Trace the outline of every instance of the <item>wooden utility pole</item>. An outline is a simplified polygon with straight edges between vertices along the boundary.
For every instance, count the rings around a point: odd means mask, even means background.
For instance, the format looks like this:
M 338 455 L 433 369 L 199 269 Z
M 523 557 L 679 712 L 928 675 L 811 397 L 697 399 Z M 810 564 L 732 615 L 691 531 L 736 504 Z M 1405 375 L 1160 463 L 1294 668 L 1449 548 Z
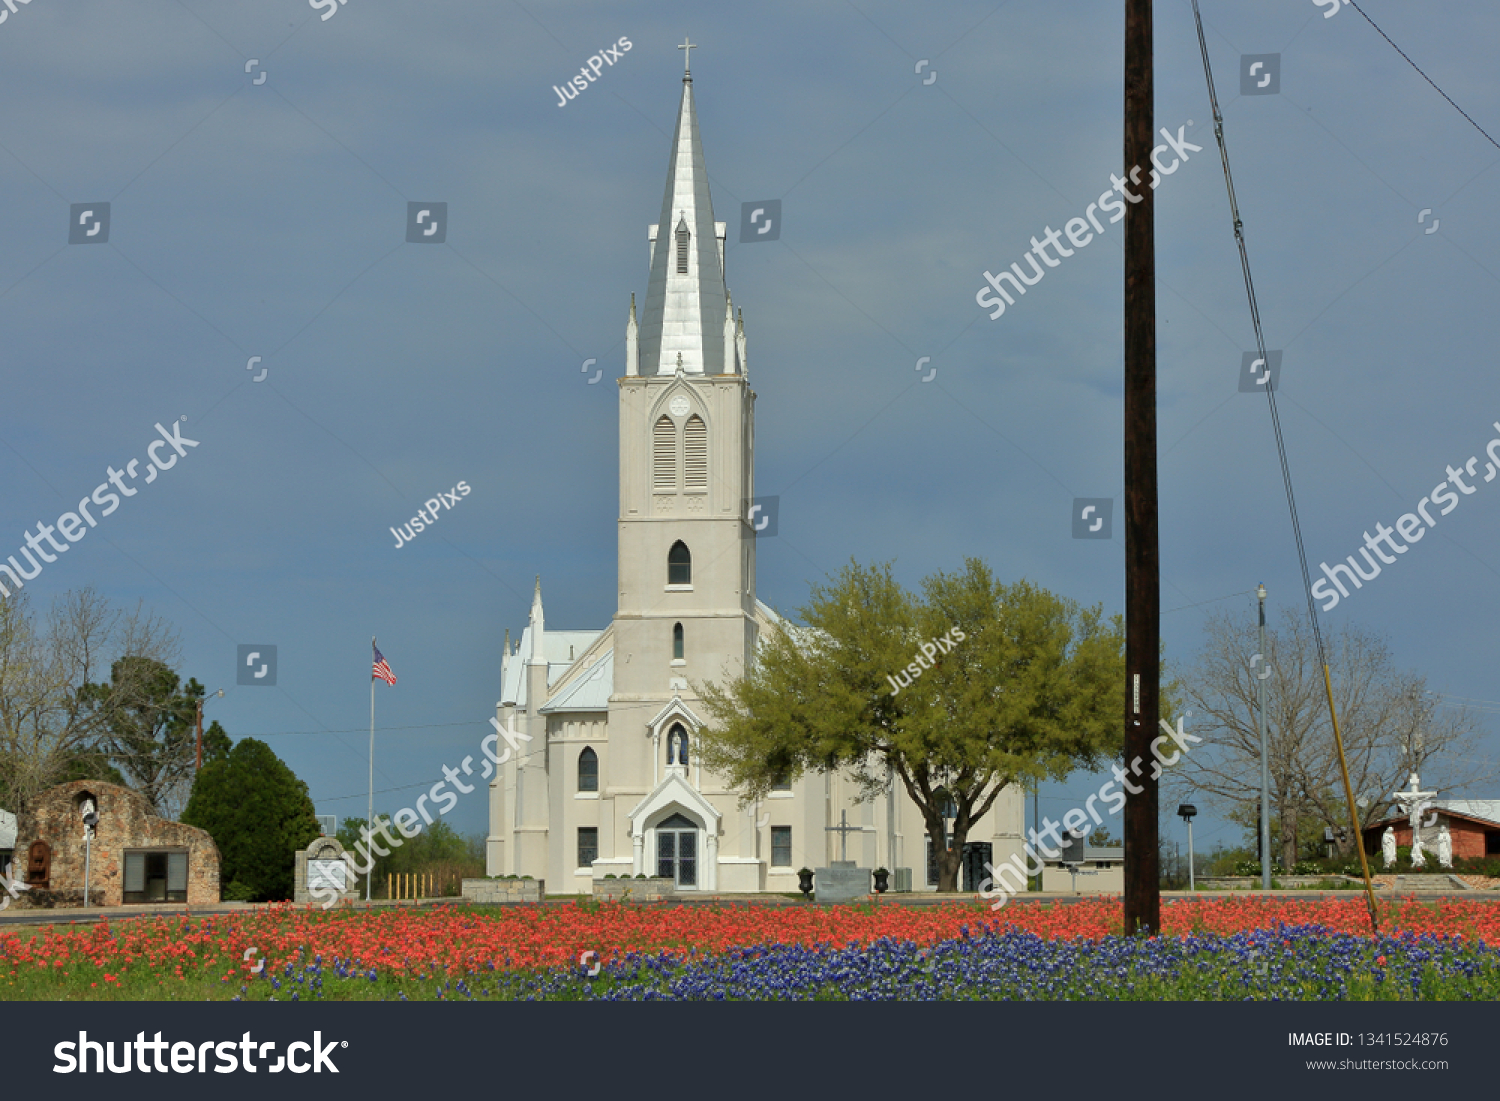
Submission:
M 1124 170 L 1126 177 L 1124 324 L 1124 450 L 1127 668 L 1124 762 L 1126 768 L 1124 930 L 1127 935 L 1143 930 L 1160 931 L 1158 827 L 1158 784 L 1152 777 L 1150 745 L 1158 730 L 1160 635 L 1157 482 L 1154 218 L 1153 193 L 1149 185 L 1154 121 L 1152 0 L 1125 0 L 1124 121 Z M 1139 761 L 1141 775 L 1135 776 L 1132 765 Z

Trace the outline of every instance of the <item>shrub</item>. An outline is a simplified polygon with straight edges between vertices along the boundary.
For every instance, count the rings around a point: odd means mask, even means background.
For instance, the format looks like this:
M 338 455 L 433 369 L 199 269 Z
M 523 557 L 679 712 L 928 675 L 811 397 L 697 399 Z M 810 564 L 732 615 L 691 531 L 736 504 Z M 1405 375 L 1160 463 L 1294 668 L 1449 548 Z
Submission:
M 242 881 L 236 879 L 221 891 L 221 897 L 223 901 L 253 901 L 254 889 Z

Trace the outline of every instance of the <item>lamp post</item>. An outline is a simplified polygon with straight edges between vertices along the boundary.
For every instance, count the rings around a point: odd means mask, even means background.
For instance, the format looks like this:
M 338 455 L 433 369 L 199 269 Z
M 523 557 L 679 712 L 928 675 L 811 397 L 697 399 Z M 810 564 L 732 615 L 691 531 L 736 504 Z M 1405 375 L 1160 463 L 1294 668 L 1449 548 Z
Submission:
M 201 769 L 202 753 L 203 746 L 202 742 L 203 730 L 202 725 L 204 698 L 198 698 L 196 709 L 196 741 L 195 774 Z M 219 698 L 224 697 L 224 691 L 221 687 L 214 695 Z
M 1189 877 L 1189 892 L 1195 892 L 1194 851 L 1192 832 L 1192 819 L 1197 813 L 1195 806 L 1190 804 L 1180 804 L 1176 813 L 1186 822 L 1189 853 L 1188 861 Z
M 1259 616 L 1259 637 L 1258 646 L 1262 665 L 1266 667 L 1256 671 L 1257 683 L 1257 722 L 1260 750 L 1261 772 L 1261 798 L 1259 827 L 1261 838 L 1261 869 L 1262 889 L 1269 891 L 1270 885 L 1269 764 L 1264 695 L 1265 681 L 1271 671 L 1265 651 L 1265 601 L 1267 593 L 1263 583 L 1257 588 Z

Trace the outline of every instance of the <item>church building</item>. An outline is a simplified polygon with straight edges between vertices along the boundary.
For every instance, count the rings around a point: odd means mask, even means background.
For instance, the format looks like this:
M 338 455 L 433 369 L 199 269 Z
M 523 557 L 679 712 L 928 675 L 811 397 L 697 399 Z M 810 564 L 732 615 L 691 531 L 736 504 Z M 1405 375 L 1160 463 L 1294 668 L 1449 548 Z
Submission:
M 499 769 L 489 788 L 488 875 L 526 875 L 545 880 L 549 894 L 590 893 L 604 876 L 669 876 L 680 890 L 714 893 L 796 892 L 801 867 L 827 867 L 847 844 L 847 858 L 865 868 L 888 867 L 893 889 L 934 890 L 937 869 L 922 816 L 898 782 L 875 802 L 856 803 L 857 786 L 844 775 L 805 774 L 748 808 L 697 760 L 696 746 L 707 717 L 689 685 L 742 674 L 764 633 L 788 626 L 756 596 L 756 537 L 745 510 L 754 493 L 754 402 L 747 373 L 744 320 L 734 312 L 724 274 L 726 223 L 714 219 L 689 70 L 685 75 L 659 222 L 649 227 L 649 283 L 639 320 L 632 294 L 619 396 L 618 606 L 605 630 L 548 630 L 538 578 L 528 624 L 513 648 L 507 635 L 496 720 L 533 739 Z M 960 887 L 976 891 L 987 860 L 998 864 L 1021 850 L 1023 794 L 1005 790 L 970 832 Z

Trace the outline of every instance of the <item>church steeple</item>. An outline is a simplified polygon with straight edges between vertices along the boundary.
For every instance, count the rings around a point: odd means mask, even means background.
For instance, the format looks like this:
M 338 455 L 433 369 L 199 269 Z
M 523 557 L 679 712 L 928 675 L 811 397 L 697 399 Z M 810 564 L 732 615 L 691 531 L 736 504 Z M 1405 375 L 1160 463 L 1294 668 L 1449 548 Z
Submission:
M 638 370 L 643 375 L 675 375 L 679 356 L 686 375 L 736 373 L 733 358 L 726 363 L 724 320 L 729 301 L 723 267 L 723 244 L 726 225 L 714 220 L 704 156 L 694 105 L 691 74 L 686 72 L 659 223 L 653 225 L 650 276 L 638 338 Z

